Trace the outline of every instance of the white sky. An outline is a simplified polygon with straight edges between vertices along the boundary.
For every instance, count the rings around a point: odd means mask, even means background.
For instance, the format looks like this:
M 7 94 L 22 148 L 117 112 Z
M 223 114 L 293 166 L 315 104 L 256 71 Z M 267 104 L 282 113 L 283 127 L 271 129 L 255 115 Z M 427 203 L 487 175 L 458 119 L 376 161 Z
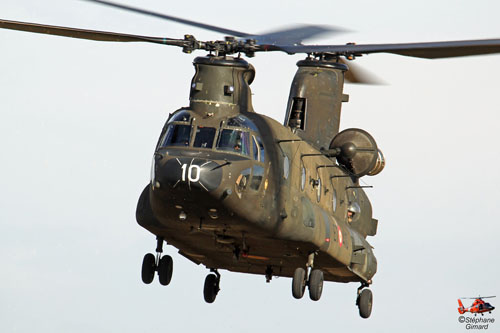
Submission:
M 379 176 L 363 179 L 375 189 L 368 190 L 379 225 L 378 235 L 371 239 L 380 266 L 373 283 L 374 307 L 370 320 L 361 319 L 354 304 L 357 284 L 326 283 L 320 302 L 292 299 L 290 279 L 279 278 L 266 285 L 265 278 L 222 271 L 221 290 L 214 305 L 203 302 L 202 289 L 207 270 L 177 255 L 173 246 L 164 249 L 174 257 L 174 274 L 171 286 L 143 285 L 139 275 L 143 255 L 156 249 L 154 236 L 135 223 L 135 210 L 140 191 L 148 183 L 151 157 L 158 135 L 169 112 L 187 104 L 193 57 L 205 54 L 183 55 L 179 49 L 138 43 L 104 43 L 2 30 L 0 34 L 0 250 L 0 332 L 181 331 L 251 332 L 276 330 L 290 332 L 307 330 L 393 332 L 452 332 L 465 330 L 457 321 L 457 297 L 481 295 L 499 295 L 498 278 L 498 205 L 500 178 L 496 168 L 500 160 L 498 144 L 500 103 L 497 79 L 500 75 L 500 55 L 443 60 L 423 60 L 390 55 L 370 55 L 355 62 L 387 82 L 384 86 L 345 86 L 352 101 L 344 105 L 342 128 L 359 127 L 370 131 L 387 158 L 387 167 Z M 307 2 L 301 1 L 205 2 L 197 4 L 190 1 L 124 0 L 124 3 L 242 31 L 261 32 L 292 23 L 330 24 L 350 29 L 352 33 L 315 41 L 323 43 L 346 43 L 403 42 L 500 37 L 499 1 L 399 1 Z M 221 35 L 75 0 L 1 0 L 0 18 L 128 33 L 181 38 L 187 32 L 200 39 L 217 39 Z M 249 61 L 258 69 L 253 88 L 255 110 L 282 121 L 290 84 L 301 56 L 261 54 Z

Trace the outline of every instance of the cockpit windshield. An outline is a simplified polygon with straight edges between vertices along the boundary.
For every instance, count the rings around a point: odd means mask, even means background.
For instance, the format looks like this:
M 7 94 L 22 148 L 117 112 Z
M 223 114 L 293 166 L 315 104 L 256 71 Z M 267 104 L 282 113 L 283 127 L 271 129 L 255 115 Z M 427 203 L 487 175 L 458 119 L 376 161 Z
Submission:
M 210 149 L 240 154 L 248 157 L 252 156 L 255 161 L 262 163 L 264 162 L 264 147 L 258 133 L 258 129 L 254 122 L 245 116 L 241 115 L 226 119 L 220 123 L 221 128 L 204 126 L 215 122 L 195 120 L 189 111 L 183 109 L 175 112 L 168 121 L 160 140 L 158 148 L 177 146 L 178 147 L 188 147 Z
M 193 147 L 210 148 L 212 148 L 214 139 L 215 137 L 216 129 L 211 127 L 206 127 L 198 126 L 196 130 L 196 134 L 194 142 Z
M 166 132 L 161 142 L 160 143 L 160 147 L 173 146 L 189 146 L 190 137 L 191 133 L 191 125 L 170 124 L 168 127 Z
M 176 113 L 169 119 L 169 123 L 176 122 L 189 122 L 191 117 L 190 113 L 186 111 L 180 111 Z
M 249 129 L 254 131 L 257 132 L 258 130 L 255 124 L 250 120 L 246 117 L 242 115 L 238 115 L 238 116 L 231 118 L 230 117 L 227 121 L 227 126 L 236 127 L 240 127 Z
M 220 133 L 217 145 L 217 150 L 229 151 L 238 153 L 246 155 L 250 155 L 250 137 L 249 133 L 238 130 L 227 129 L 223 129 Z

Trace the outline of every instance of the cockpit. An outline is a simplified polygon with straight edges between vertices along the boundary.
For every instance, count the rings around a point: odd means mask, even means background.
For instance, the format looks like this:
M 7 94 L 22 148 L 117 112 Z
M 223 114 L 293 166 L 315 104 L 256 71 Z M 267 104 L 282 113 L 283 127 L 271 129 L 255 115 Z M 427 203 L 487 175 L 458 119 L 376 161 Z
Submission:
M 226 159 L 243 162 L 243 164 L 233 164 L 235 174 L 236 194 L 241 197 L 246 188 L 256 191 L 260 189 L 263 182 L 265 171 L 265 148 L 258 129 L 254 122 L 244 115 L 239 115 L 220 120 L 220 119 L 205 118 L 197 119 L 199 117 L 186 110 L 179 110 L 171 116 L 164 127 L 157 146 L 157 152 L 169 147 L 169 156 L 176 155 L 174 149 L 179 149 L 183 151 L 202 151 L 211 152 L 215 154 L 207 154 L 205 158 Z M 165 178 L 173 177 L 176 179 L 169 179 L 176 185 L 179 180 L 172 168 L 180 168 L 181 181 L 189 180 L 191 185 L 201 186 L 206 190 L 211 189 L 211 183 L 206 181 L 202 167 L 207 166 L 213 169 L 213 165 L 202 157 L 196 161 L 192 160 L 186 165 L 182 157 L 178 157 L 173 165 L 169 166 L 169 171 Z M 230 158 L 224 154 L 233 155 L 234 158 Z M 152 174 L 152 181 L 156 177 Z M 155 171 L 155 163 L 152 167 Z M 201 165 L 195 164 L 200 161 Z
M 235 117 L 229 118 L 221 122 L 218 128 L 196 124 L 195 120 L 188 111 L 183 110 L 174 114 L 168 121 L 159 141 L 158 148 L 169 147 L 189 147 L 213 150 L 238 154 L 252 158 L 257 161 L 263 163 L 265 162 L 264 146 L 259 134 L 258 129 L 252 121 L 243 115 L 239 115 Z

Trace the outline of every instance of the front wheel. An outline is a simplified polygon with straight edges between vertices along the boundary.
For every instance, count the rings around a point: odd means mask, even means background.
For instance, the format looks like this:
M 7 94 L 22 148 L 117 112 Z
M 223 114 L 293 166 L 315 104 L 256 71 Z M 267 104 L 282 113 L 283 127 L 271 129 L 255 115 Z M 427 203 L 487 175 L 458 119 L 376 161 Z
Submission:
M 153 281 L 154 277 L 154 274 L 156 270 L 156 265 L 155 261 L 156 261 L 154 254 L 149 253 L 144 256 L 142 266 L 142 273 L 141 271 L 142 280 L 145 284 L 149 284 Z
M 158 267 L 158 275 L 160 284 L 164 285 L 164 286 L 168 285 L 171 281 L 172 276 L 173 272 L 173 261 L 171 257 L 172 256 L 166 255 L 160 259 Z

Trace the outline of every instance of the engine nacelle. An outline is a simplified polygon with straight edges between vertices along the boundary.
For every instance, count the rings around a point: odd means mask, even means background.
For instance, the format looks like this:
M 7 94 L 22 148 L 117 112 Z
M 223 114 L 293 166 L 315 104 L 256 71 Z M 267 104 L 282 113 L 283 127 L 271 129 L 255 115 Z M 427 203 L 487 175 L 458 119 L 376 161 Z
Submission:
M 385 159 L 382 153 L 378 148 L 376 142 L 370 134 L 362 129 L 353 128 L 351 129 L 347 129 L 337 134 L 331 142 L 329 149 L 337 152 L 336 155 L 337 162 L 357 177 L 361 177 L 367 175 L 373 176 L 379 174 L 385 166 Z
M 373 176 L 378 174 L 384 169 L 385 165 L 385 158 L 381 150 L 379 148 L 378 150 L 378 154 L 376 162 L 374 168 L 368 172 L 369 177 L 370 176 Z

